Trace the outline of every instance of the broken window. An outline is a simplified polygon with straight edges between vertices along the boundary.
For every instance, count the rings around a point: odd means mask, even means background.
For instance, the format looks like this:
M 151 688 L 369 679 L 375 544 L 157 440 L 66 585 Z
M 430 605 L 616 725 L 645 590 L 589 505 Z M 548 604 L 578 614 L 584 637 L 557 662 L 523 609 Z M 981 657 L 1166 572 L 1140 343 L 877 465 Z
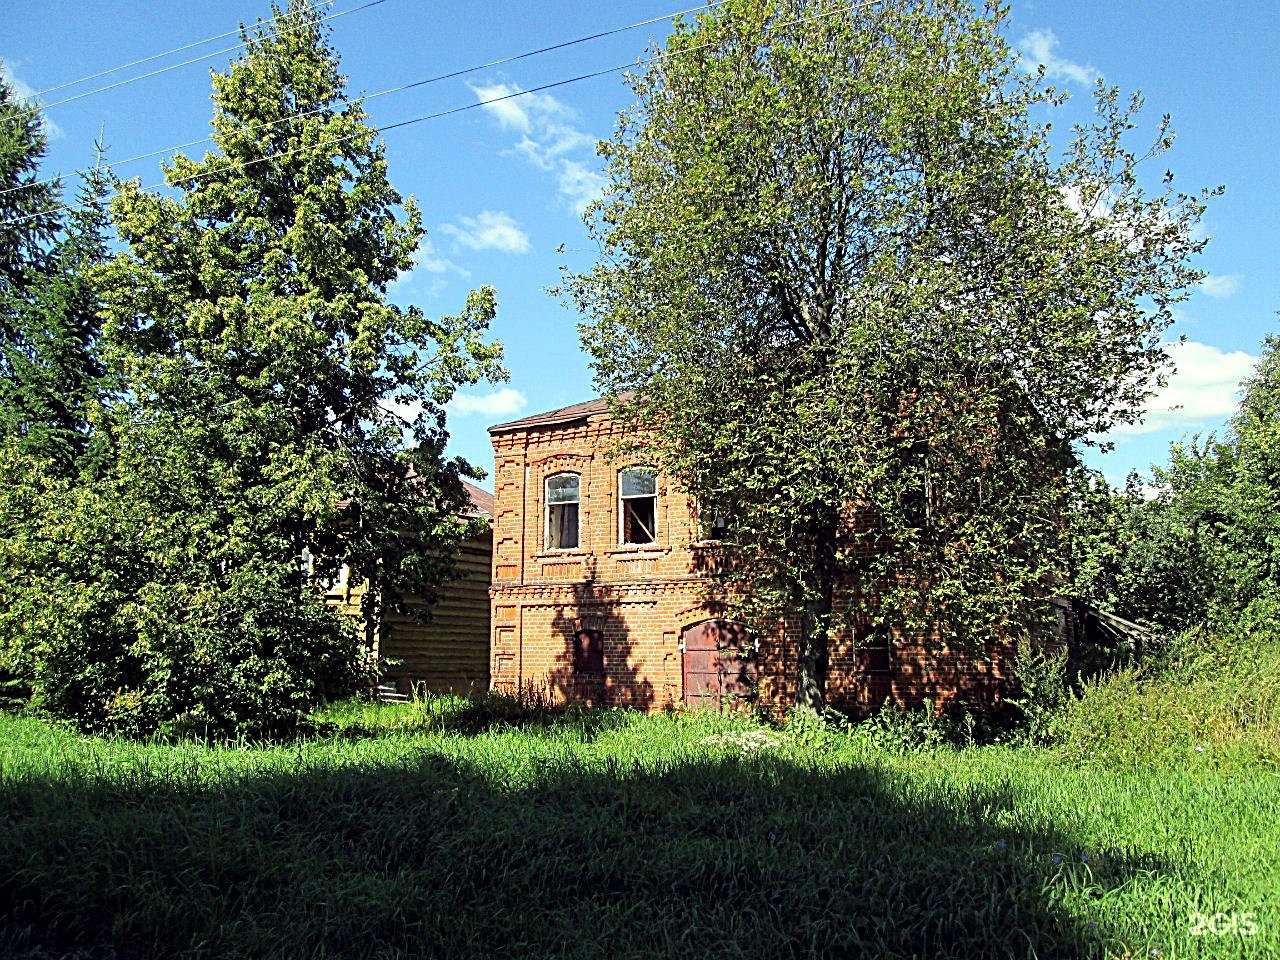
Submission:
M 545 482 L 546 505 L 546 548 L 550 550 L 578 548 L 579 541 L 580 476 L 575 473 L 561 473 L 549 477 Z
M 727 509 L 697 504 L 696 510 L 697 525 L 701 540 L 705 542 L 716 542 L 723 541 L 727 535 L 728 517 Z
M 648 544 L 656 541 L 656 510 L 657 494 L 656 485 L 657 471 L 647 467 L 633 467 L 620 472 L 620 543 L 625 544 Z

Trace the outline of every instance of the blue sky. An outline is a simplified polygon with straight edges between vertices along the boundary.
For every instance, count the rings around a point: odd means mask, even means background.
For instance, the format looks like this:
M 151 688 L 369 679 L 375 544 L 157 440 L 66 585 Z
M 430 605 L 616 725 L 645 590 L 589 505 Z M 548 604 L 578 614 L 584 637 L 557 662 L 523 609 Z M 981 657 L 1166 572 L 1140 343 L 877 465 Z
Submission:
M 1190 341 L 1174 350 L 1179 370 L 1140 428 L 1115 435 L 1116 452 L 1092 459 L 1114 480 L 1164 458 L 1171 440 L 1220 428 L 1234 407 L 1236 385 L 1249 371 L 1265 334 L 1280 332 L 1280 217 L 1276 155 L 1280 94 L 1280 5 L 1273 0 L 1208 3 L 1183 0 L 1014 0 L 1007 36 L 1074 98 L 1053 122 L 1060 131 L 1084 115 L 1093 76 L 1144 95 L 1147 133 L 1164 113 L 1172 114 L 1178 142 L 1149 172 L 1153 183 L 1167 167 L 1184 190 L 1224 185 L 1227 193 L 1213 201 L 1203 226 L 1211 241 L 1199 264 L 1211 277 L 1179 310 L 1169 337 Z M 451 407 L 452 450 L 491 470 L 487 425 L 592 397 L 590 370 L 578 346 L 575 315 L 545 291 L 559 280 L 561 266 L 584 270 L 596 254 L 579 214 L 603 182 L 593 143 L 611 133 L 617 113 L 632 101 L 619 72 L 393 130 L 385 135 L 392 182 L 420 202 L 429 234 L 415 270 L 394 287 L 394 298 L 438 314 L 460 310 L 469 287 L 495 285 L 501 305 L 493 333 L 506 344 L 511 383 L 466 390 Z M 331 27 L 351 93 L 367 94 L 673 13 L 681 4 L 634 1 L 609 3 L 387 0 L 357 11 L 368 0 L 335 0 Z M 45 171 L 67 175 L 93 161 L 93 142 L 102 130 L 118 173 L 158 184 L 160 156 L 123 164 L 124 159 L 205 138 L 211 115 L 209 69 L 225 69 L 237 39 L 232 36 L 45 95 L 53 137 Z M 261 0 L 224 0 L 203 4 L 140 0 L 90 4 L 45 0 L 12 5 L 0 34 L 0 55 L 8 75 L 35 92 L 222 33 L 270 12 Z M 661 23 L 367 101 L 372 120 L 380 127 L 635 61 L 669 30 Z M 59 100 L 195 58 L 196 62 L 59 105 Z

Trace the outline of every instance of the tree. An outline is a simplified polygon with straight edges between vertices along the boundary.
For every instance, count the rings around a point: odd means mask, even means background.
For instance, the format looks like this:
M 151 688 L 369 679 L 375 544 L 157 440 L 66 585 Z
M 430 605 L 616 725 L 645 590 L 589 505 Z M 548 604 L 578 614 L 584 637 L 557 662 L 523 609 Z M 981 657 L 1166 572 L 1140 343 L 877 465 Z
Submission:
M 100 166 L 86 176 L 76 208 L 59 216 L 66 224 L 56 241 L 25 269 L 21 289 L 12 290 L 9 300 L 8 335 L 0 345 L 0 435 L 14 438 L 13 452 L 33 457 L 46 469 L 69 477 L 76 473 L 91 441 L 90 414 L 96 404 L 104 370 L 98 355 L 101 307 L 91 274 L 107 260 L 106 219 L 107 176 Z
M 1253 376 L 1244 383 L 1241 405 L 1223 436 L 1185 441 L 1172 445 L 1168 464 L 1154 470 L 1156 496 L 1146 508 L 1159 524 L 1156 531 L 1175 530 L 1177 536 L 1157 539 L 1154 547 L 1191 553 L 1176 583 L 1182 587 L 1178 601 L 1158 610 L 1157 623 L 1176 629 L 1225 618 L 1236 622 L 1251 604 L 1264 599 L 1280 602 L 1280 345 L 1280 338 L 1268 337 Z
M 1217 588 L 1220 579 L 1197 517 L 1166 487 L 1153 488 L 1132 472 L 1122 490 L 1113 490 L 1101 473 L 1080 469 L 1069 512 L 1070 544 L 1068 591 L 1100 607 L 1162 631 L 1177 631 L 1203 622 L 1207 612 L 1207 600 Z
M 346 101 L 336 59 L 314 10 L 294 0 L 267 24 L 244 31 L 245 54 L 213 82 L 215 151 L 195 160 L 179 155 L 164 167 L 171 194 L 148 194 L 136 181 L 120 183 L 110 210 L 124 249 L 94 275 L 103 303 L 102 356 L 115 389 L 97 427 L 109 452 L 104 468 L 77 485 L 43 482 L 48 514 L 23 545 L 21 561 L 39 571 L 47 609 L 25 605 L 42 629 L 28 655 L 39 705 L 91 727 L 146 731 L 166 723 L 217 731 L 266 732 L 290 726 L 319 698 L 349 691 L 362 674 L 361 634 L 327 611 L 313 583 L 348 563 L 354 578 L 378 579 L 380 598 L 410 589 L 427 596 L 450 574 L 457 543 L 469 531 L 458 519 L 467 500 L 461 477 L 477 475 L 467 463 L 444 459 L 444 406 L 458 384 L 504 375 L 500 347 L 482 339 L 496 306 L 492 289 L 474 291 L 460 315 L 436 320 L 387 302 L 387 287 L 411 262 L 423 233 L 417 208 L 389 185 L 384 151 L 358 102 Z M 421 408 L 407 425 L 392 411 L 411 401 Z
M 44 126 L 36 106 L 22 101 L 10 83 L 0 73 L 0 436 L 19 435 L 30 440 L 24 445 L 43 445 L 51 429 L 63 444 L 72 438 L 61 428 L 69 426 L 68 406 L 83 398 L 71 367 L 84 359 L 85 325 L 90 339 L 95 322 L 82 310 L 84 297 L 56 288 L 73 260 L 85 259 L 91 246 L 100 241 L 100 222 L 94 224 L 92 212 L 77 219 L 59 243 L 56 236 L 66 226 L 58 183 L 39 181 L 39 163 L 47 147 Z M 68 373 L 76 400 L 63 401 L 54 371 Z M 86 187 L 101 197 L 100 183 Z
M 1140 103 L 1099 87 L 1096 121 L 1077 130 L 1069 151 L 1057 160 L 1032 112 L 1061 98 L 1037 76 L 1023 76 L 1000 33 L 1003 8 L 977 13 L 965 0 L 898 0 L 852 5 L 822 0 L 729 0 L 677 27 L 653 65 L 632 80 L 637 102 L 602 149 L 611 183 L 589 222 L 604 252 L 594 270 L 568 278 L 567 291 L 589 320 L 581 328 L 599 386 L 658 439 L 652 456 L 708 509 L 725 513 L 738 554 L 739 607 L 761 623 L 788 616 L 804 623 L 797 664 L 799 706 L 822 709 L 827 639 L 859 614 L 888 629 L 970 644 L 1025 637 L 1036 627 L 1037 605 L 1063 567 L 1061 515 L 1076 443 L 1135 417 L 1163 373 L 1160 333 L 1198 274 L 1188 263 L 1201 244 L 1190 236 L 1205 195 L 1146 194 L 1138 182 L 1138 157 L 1123 142 Z M 1173 141 L 1165 122 L 1147 155 L 1159 154 Z
M 15 287 L 21 288 L 23 275 L 34 261 L 39 259 L 60 224 L 58 213 L 58 188 L 56 183 L 39 183 L 38 166 L 46 148 L 46 137 L 42 120 L 36 107 L 23 101 L 0 70 L 0 300 L 5 299 Z

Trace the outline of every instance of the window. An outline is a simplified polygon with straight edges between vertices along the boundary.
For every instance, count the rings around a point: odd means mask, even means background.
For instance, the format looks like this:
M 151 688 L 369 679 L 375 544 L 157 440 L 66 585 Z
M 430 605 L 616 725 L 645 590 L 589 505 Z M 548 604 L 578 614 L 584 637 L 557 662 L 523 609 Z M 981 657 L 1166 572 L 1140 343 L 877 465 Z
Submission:
M 698 504 L 696 508 L 696 517 L 700 540 L 707 542 L 716 542 L 723 541 L 727 533 L 728 513 L 725 508 L 713 508 Z
M 546 548 L 550 550 L 578 548 L 579 542 L 580 475 L 573 473 L 563 473 L 550 476 L 545 482 L 546 516 Z
M 349 568 L 347 564 L 343 563 L 331 577 L 317 576 L 318 561 L 316 556 L 307 546 L 302 549 L 301 562 L 302 569 L 311 583 L 323 589 L 326 594 L 337 594 L 346 592 L 349 578 Z
M 619 477 L 620 503 L 620 543 L 625 544 L 648 544 L 656 541 L 656 505 L 657 501 L 656 470 L 646 467 L 636 467 L 622 470 Z

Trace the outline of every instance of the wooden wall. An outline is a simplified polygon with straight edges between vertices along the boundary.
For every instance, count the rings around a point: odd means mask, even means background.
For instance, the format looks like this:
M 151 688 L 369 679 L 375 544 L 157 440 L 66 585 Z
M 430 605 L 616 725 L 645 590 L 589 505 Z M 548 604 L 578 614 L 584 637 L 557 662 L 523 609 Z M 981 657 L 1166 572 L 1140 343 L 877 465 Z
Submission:
M 391 616 L 382 624 L 379 639 L 379 657 L 399 661 L 388 668 L 387 677 L 405 689 L 413 685 L 422 685 L 433 691 L 465 692 L 471 689 L 486 690 L 489 684 L 490 587 L 493 540 L 491 530 L 461 545 L 458 562 L 462 577 L 441 587 L 439 602 L 431 609 L 431 619 L 424 623 L 402 616 Z

